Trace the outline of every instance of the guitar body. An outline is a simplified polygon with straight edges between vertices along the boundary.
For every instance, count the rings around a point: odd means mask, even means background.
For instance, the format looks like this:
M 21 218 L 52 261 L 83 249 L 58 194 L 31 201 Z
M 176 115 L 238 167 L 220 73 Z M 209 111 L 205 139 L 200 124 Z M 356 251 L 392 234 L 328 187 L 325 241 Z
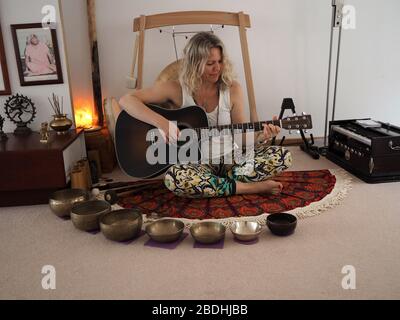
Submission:
M 204 110 L 197 106 L 192 106 L 176 110 L 168 110 L 155 105 L 147 105 L 150 109 L 171 121 L 175 122 L 181 132 L 181 135 L 177 145 L 167 145 L 156 127 L 130 116 L 126 111 L 122 111 L 117 118 L 115 126 L 115 146 L 117 158 L 121 169 L 128 175 L 134 177 L 144 179 L 150 179 L 158 176 L 167 171 L 170 166 L 178 162 L 178 158 L 182 160 L 182 163 L 197 163 L 201 161 L 209 159 L 207 149 L 203 149 L 204 156 L 200 147 L 201 142 L 201 138 L 208 139 L 215 136 L 228 135 L 220 130 L 226 129 L 227 126 L 221 126 L 209 127 L 207 116 Z M 307 115 L 295 116 L 284 119 L 251 123 L 235 124 L 228 125 L 229 131 L 228 136 L 236 132 L 231 130 L 239 130 L 246 133 L 246 130 L 259 131 L 263 131 L 263 124 L 271 124 L 278 125 L 282 128 L 289 130 L 303 130 L 312 128 L 311 116 Z M 203 128 L 209 129 L 204 137 L 199 137 L 197 133 L 203 135 Z M 218 130 L 213 134 L 214 128 Z M 184 130 L 186 129 L 197 129 L 195 130 Z
M 177 153 L 179 146 L 172 146 L 165 144 L 167 160 L 165 164 L 161 163 L 152 164 L 148 162 L 146 157 L 147 151 L 152 144 L 148 139 L 148 132 L 157 128 L 130 116 L 126 111 L 122 111 L 117 118 L 115 128 L 115 146 L 117 158 L 121 169 L 130 176 L 138 178 L 147 179 L 153 178 L 167 171 L 171 165 L 168 157 L 170 153 Z M 179 130 L 206 127 L 208 127 L 208 121 L 205 113 L 199 106 L 193 106 L 175 110 L 170 110 L 164 109 L 155 105 L 147 105 L 150 109 L 171 121 L 176 121 Z

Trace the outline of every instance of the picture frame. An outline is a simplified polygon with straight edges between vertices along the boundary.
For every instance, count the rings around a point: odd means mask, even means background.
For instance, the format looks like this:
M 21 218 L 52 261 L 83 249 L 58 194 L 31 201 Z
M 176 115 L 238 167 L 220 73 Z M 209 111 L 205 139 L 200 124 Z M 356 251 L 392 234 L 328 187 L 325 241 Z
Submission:
M 0 25 L 0 96 L 5 95 L 9 95 L 11 94 L 11 90 L 8 71 L 7 67 L 7 63 L 5 53 L 5 49 L 4 44 L 1 27 L 1 23 Z
M 31 24 L 17 24 L 11 25 L 11 29 L 21 87 L 22 86 L 46 85 L 53 84 L 59 84 L 63 83 L 63 77 L 60 57 L 56 29 L 46 28 L 40 23 L 33 23 Z

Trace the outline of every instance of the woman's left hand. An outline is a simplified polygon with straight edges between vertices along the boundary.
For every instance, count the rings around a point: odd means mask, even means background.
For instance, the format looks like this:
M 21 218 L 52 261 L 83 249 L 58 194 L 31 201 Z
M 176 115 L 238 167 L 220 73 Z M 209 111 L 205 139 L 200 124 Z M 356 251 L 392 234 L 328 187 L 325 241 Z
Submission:
M 281 129 L 279 126 L 276 126 L 272 124 L 263 124 L 264 129 L 263 134 L 266 140 L 267 140 L 271 139 L 275 137 L 280 133 Z M 279 119 L 275 116 L 273 118 L 274 121 Z

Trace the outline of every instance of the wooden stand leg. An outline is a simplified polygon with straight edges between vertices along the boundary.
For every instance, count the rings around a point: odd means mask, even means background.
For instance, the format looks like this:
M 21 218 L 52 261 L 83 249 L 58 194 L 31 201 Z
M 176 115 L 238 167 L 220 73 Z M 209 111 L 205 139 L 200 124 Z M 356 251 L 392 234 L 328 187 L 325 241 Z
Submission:
M 139 43 L 138 64 L 138 72 L 137 89 L 141 89 L 143 85 L 143 72 L 144 54 L 145 34 L 145 28 L 146 18 L 143 14 L 141 17 L 140 15 L 140 24 L 139 39 Z
M 243 12 L 239 12 L 239 30 L 241 46 L 244 66 L 245 75 L 247 87 L 248 96 L 250 112 L 250 117 L 252 122 L 259 122 L 258 118 L 255 99 L 254 88 L 252 78 L 250 59 L 249 55 L 247 39 L 245 24 L 245 17 Z

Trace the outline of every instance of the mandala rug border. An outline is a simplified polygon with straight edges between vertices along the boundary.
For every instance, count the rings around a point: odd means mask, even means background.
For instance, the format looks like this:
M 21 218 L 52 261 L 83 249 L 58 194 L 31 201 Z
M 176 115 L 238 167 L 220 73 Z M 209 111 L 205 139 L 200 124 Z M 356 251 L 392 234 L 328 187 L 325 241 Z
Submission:
M 303 219 L 318 216 L 322 213 L 340 204 L 342 201 L 348 194 L 352 187 L 352 178 L 344 169 L 323 169 L 329 171 L 336 179 L 335 185 L 332 191 L 319 201 L 312 203 L 305 207 L 300 207 L 285 212 L 295 215 L 299 219 Z M 228 227 L 238 221 L 256 221 L 262 225 L 266 225 L 266 219 L 270 213 L 265 213 L 257 216 L 243 217 L 234 217 L 218 219 L 208 219 L 204 220 L 181 218 L 173 218 L 181 221 L 185 223 L 186 227 L 190 227 L 191 225 L 201 221 L 217 221 Z M 155 221 L 145 215 L 143 217 L 143 222 L 146 223 Z M 112 210 L 125 209 L 117 204 L 116 204 L 112 206 Z

